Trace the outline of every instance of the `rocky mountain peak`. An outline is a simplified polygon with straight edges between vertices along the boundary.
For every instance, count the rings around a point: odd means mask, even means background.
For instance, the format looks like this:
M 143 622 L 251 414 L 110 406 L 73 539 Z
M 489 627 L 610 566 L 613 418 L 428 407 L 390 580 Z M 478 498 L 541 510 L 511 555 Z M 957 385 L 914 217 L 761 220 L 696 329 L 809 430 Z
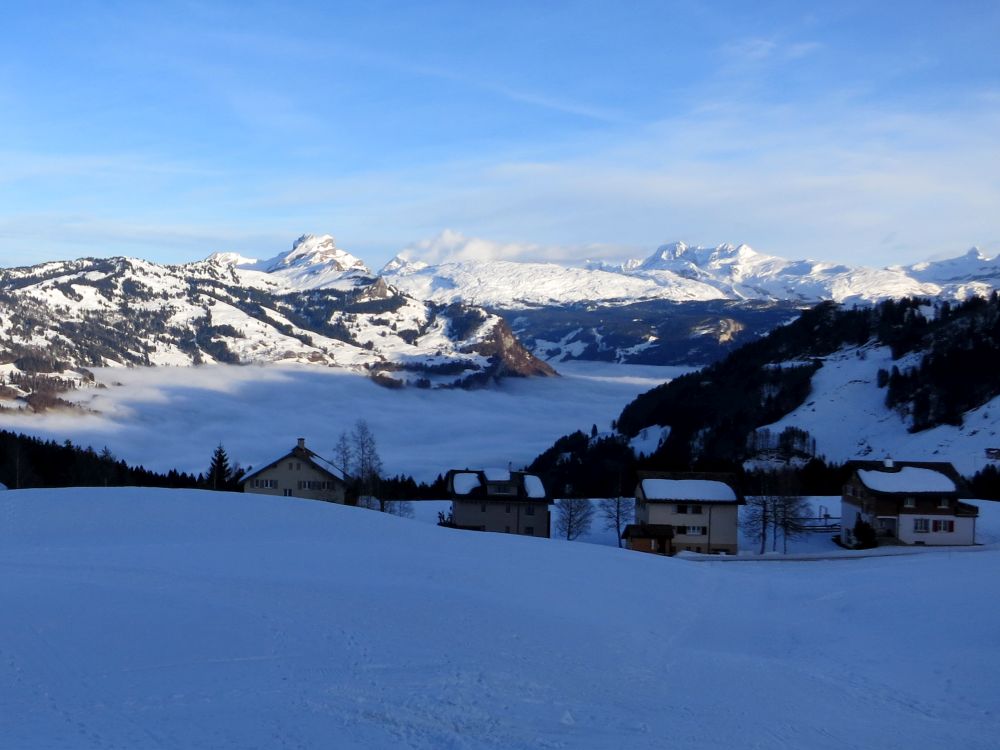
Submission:
M 303 234 L 293 244 L 292 250 L 281 254 L 270 260 L 265 270 L 271 272 L 291 267 L 300 267 L 323 266 L 327 269 L 339 272 L 357 271 L 370 275 L 370 271 L 363 261 L 337 246 L 334 237 L 328 234 L 321 235 Z

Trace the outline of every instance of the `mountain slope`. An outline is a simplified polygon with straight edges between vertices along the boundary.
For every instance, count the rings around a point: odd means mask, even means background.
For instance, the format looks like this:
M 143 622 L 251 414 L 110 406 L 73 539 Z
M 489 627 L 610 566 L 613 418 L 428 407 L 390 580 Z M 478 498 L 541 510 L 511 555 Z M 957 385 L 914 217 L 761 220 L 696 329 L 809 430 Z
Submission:
M 180 266 L 164 266 L 129 258 L 87 259 L 0 271 L 0 371 L 59 374 L 65 367 L 183 365 L 207 363 L 297 362 L 349 368 L 367 374 L 388 385 L 475 385 L 503 375 L 551 375 L 553 370 L 524 350 L 500 316 L 466 305 L 441 305 L 413 299 L 369 274 L 362 264 L 325 239 L 301 238 L 292 251 L 262 265 L 225 256 Z
M 1000 382 L 995 375 L 1000 364 L 1000 298 L 995 294 L 988 299 L 973 298 L 963 304 L 929 306 L 918 300 L 887 301 L 870 308 L 843 309 L 826 302 L 758 341 L 740 347 L 718 363 L 679 378 L 639 396 L 623 410 L 616 424 L 623 435 L 633 437 L 648 427 L 671 428 L 654 458 L 666 465 L 683 467 L 698 462 L 737 462 L 753 454 L 753 431 L 766 428 L 773 432 L 788 427 L 838 436 L 836 459 L 904 450 L 923 451 L 933 440 L 899 438 L 951 425 L 983 439 L 967 443 L 951 441 L 947 453 L 969 471 L 982 467 L 973 464 L 986 442 L 996 442 L 1000 414 L 990 417 L 989 403 L 1000 396 Z M 816 413 L 817 373 L 823 373 L 822 397 L 826 410 Z M 881 423 L 891 423 L 894 437 L 887 446 L 877 436 L 886 434 Z M 856 358 L 865 375 L 851 375 L 850 358 Z M 851 456 L 845 456 L 844 441 L 856 445 Z M 851 430 L 845 430 L 842 415 L 849 415 Z M 836 363 L 837 376 L 831 374 L 828 363 Z M 829 441 L 818 440 L 820 453 Z

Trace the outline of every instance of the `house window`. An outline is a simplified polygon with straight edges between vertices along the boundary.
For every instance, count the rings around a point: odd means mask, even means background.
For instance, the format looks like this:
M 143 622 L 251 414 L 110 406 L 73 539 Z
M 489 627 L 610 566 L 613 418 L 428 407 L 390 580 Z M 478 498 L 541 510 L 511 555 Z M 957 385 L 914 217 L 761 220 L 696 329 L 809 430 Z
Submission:
M 915 533 L 925 533 L 929 532 L 930 528 L 929 519 L 925 518 L 915 518 L 913 521 L 913 529 Z
M 525 507 L 525 515 L 534 515 L 535 513 L 535 509 L 533 505 L 529 505 Z
M 954 521 L 950 520 L 934 520 L 932 524 L 932 528 L 933 532 L 954 533 Z
M 286 489 L 282 492 L 284 496 L 288 497 L 292 496 L 292 490 L 290 489 Z
M 688 506 L 686 505 L 678 505 L 676 511 L 677 514 L 687 514 L 688 512 Z
M 700 505 L 693 505 L 691 506 L 690 507 L 690 513 L 693 514 L 702 514 L 702 506 Z
M 524 534 L 527 535 L 534 535 L 534 528 L 531 526 L 525 526 L 524 529 Z
M 288 465 L 288 469 L 291 470 L 293 469 L 293 462 L 289 462 Z
M 695 536 L 700 536 L 705 535 L 705 526 L 687 526 L 686 529 L 688 535 Z
M 938 508 L 945 509 L 949 507 L 949 500 L 945 497 L 940 497 L 938 504 Z
M 510 514 L 511 512 L 511 506 L 510 504 L 506 504 L 505 509 L 505 513 Z
M 916 508 L 916 497 L 906 497 L 904 501 L 904 507 L 909 508 Z

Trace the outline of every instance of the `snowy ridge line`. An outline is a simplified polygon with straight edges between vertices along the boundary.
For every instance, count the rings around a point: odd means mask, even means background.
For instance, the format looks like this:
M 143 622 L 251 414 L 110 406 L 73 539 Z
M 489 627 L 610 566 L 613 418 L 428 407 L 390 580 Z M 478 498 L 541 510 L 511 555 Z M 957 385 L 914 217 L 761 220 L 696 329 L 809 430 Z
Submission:
M 713 248 L 693 247 L 677 242 L 661 246 L 648 257 L 617 264 L 590 261 L 570 265 L 502 260 L 455 260 L 434 265 L 399 254 L 382 268 L 380 275 L 418 298 L 447 302 L 462 300 L 491 307 L 514 309 L 536 306 L 594 303 L 611 306 L 643 300 L 695 301 L 734 300 L 870 302 L 891 297 L 922 296 L 960 299 L 987 294 L 1000 285 L 1000 257 L 989 257 L 976 248 L 959 257 L 948 260 L 882 268 L 857 267 L 807 260 L 789 260 L 755 251 L 747 245 L 723 244 Z

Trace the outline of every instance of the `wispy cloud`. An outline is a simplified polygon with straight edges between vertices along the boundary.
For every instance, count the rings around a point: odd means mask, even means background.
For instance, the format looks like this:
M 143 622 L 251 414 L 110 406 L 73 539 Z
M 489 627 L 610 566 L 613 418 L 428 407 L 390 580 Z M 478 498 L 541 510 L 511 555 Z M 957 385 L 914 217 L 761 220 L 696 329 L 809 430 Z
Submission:
M 573 262 L 585 259 L 596 259 L 619 258 L 636 250 L 618 245 L 587 244 L 583 245 L 543 245 L 530 242 L 516 241 L 504 242 L 469 236 L 452 229 L 446 229 L 433 237 L 411 243 L 399 252 L 402 257 L 437 264 L 448 262 L 475 260 L 492 260 L 554 262 Z
M 774 61 L 781 62 L 797 60 L 820 50 L 823 45 L 816 41 L 787 41 L 777 37 L 750 37 L 737 40 L 723 46 L 722 52 L 733 63 Z

